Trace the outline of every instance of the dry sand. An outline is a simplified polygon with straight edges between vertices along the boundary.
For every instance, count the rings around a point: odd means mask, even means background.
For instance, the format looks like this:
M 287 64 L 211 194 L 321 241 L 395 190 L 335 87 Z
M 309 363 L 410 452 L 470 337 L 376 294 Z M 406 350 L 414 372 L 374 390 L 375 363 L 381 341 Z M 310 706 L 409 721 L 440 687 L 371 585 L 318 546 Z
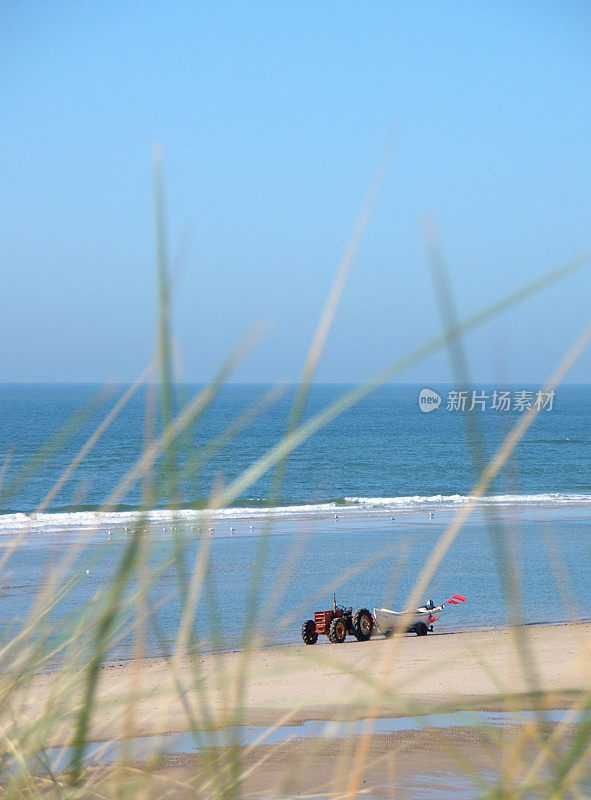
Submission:
M 251 724 L 286 724 L 309 719 L 353 718 L 371 716 L 402 716 L 422 710 L 470 708 L 501 709 L 508 705 L 532 706 L 532 692 L 549 707 L 565 707 L 583 691 L 591 689 L 591 623 L 580 623 L 421 636 L 408 635 L 359 643 L 352 640 L 340 645 L 323 644 L 274 647 L 242 652 L 201 655 L 193 658 L 142 660 L 101 668 L 97 707 L 92 717 L 90 737 L 97 741 L 115 740 L 126 734 L 150 735 L 187 730 L 208 721 L 221 725 L 236 722 Z M 7 727 L 7 713 L 22 723 L 45 714 L 54 714 L 52 745 L 62 745 L 72 741 L 72 716 L 83 701 L 83 675 L 74 671 L 66 675 L 40 674 L 22 687 L 20 703 L 0 711 L 1 725 Z

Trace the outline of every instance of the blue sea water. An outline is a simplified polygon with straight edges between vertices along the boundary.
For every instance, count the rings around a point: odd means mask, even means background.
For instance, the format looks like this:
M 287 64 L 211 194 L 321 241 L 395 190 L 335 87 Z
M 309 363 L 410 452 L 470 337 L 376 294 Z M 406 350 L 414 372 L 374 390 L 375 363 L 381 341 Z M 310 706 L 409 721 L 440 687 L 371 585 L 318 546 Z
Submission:
M 461 413 L 440 408 L 429 414 L 419 412 L 418 386 L 384 386 L 325 426 L 292 454 L 279 497 L 280 505 L 344 502 L 346 498 L 384 498 L 468 494 L 476 477 L 466 445 Z M 0 497 L 0 513 L 33 511 L 123 391 L 120 386 L 105 398 L 98 387 L 86 385 L 0 385 L 0 455 L 10 457 Z M 591 386 L 566 386 L 558 388 L 551 411 L 542 410 L 519 446 L 507 469 L 491 488 L 491 494 L 554 495 L 591 494 Z M 97 509 L 142 452 L 151 418 L 146 390 L 135 395 L 111 424 L 52 503 L 49 510 Z M 294 391 L 288 388 L 280 399 L 257 416 L 180 485 L 180 506 L 189 507 L 205 502 L 216 482 L 228 483 L 277 442 L 284 432 Z M 214 401 L 178 445 L 178 462 L 182 465 L 262 396 L 268 386 L 232 385 L 223 387 Z M 471 412 L 478 420 L 487 453 L 491 456 L 520 414 L 515 411 L 478 410 Z M 351 387 L 327 385 L 313 387 L 305 411 L 306 420 L 332 403 Z M 268 475 L 246 490 L 235 505 L 256 506 L 267 502 L 270 484 Z M 31 465 L 39 453 L 61 430 L 64 435 L 22 484 L 6 491 L 21 469 Z M 137 483 L 122 501 L 126 508 L 141 507 L 141 486 Z M 177 408 L 196 394 L 200 387 L 183 386 L 177 389 Z M 73 430 L 63 431 L 77 413 L 80 417 Z M 433 386 L 445 399 L 451 387 Z M 492 396 L 495 387 L 477 387 Z M 537 387 L 517 387 L 534 393 Z M 155 505 L 165 504 L 162 496 Z
M 328 424 L 292 454 L 274 507 L 269 508 L 269 475 L 244 490 L 230 509 L 203 512 L 213 487 L 230 483 L 282 438 L 293 397 L 292 388 L 197 465 L 196 456 L 267 391 L 268 386 L 238 385 L 223 387 L 211 405 L 179 441 L 174 457 L 179 477 L 175 510 L 168 508 L 164 492 L 157 493 L 148 517 L 153 544 L 149 565 L 159 572 L 149 592 L 154 618 L 147 634 L 147 654 L 170 653 L 178 629 L 184 585 L 203 546 L 210 548 L 209 584 L 193 628 L 208 647 L 239 647 L 246 614 L 257 609 L 268 641 L 298 642 L 300 622 L 317 608 L 330 607 L 333 589 L 342 604 L 400 608 L 440 535 L 464 502 L 476 479 L 460 412 L 445 409 L 450 386 L 429 386 L 443 398 L 440 407 L 427 414 L 419 410 L 419 386 L 385 386 Z M 101 511 L 101 505 L 140 456 L 147 440 L 158 433 L 159 424 L 149 412 L 154 398 L 144 389 L 134 396 L 96 443 L 42 514 L 33 513 L 124 390 L 121 386 L 105 396 L 96 386 L 17 385 L 0 387 L 0 452 L 4 462 L 0 503 L 0 558 L 17 536 L 19 541 L 0 573 L 0 636 L 16 632 L 52 567 L 68 552 L 74 559 L 60 580 L 73 579 L 71 587 L 52 613 L 52 620 L 63 620 L 61 633 L 76 622 L 76 612 L 105 587 L 121 559 L 142 505 L 141 484 L 132 485 L 116 509 Z M 560 386 L 549 410 L 543 408 L 483 503 L 464 526 L 426 589 L 439 602 L 457 591 L 468 596 L 467 604 L 447 608 L 436 630 L 442 632 L 514 622 L 557 622 L 590 617 L 591 509 L 591 386 Z M 474 409 L 486 453 L 491 456 L 520 416 L 515 410 Z M 350 386 L 313 386 L 304 414 L 306 420 L 339 398 Z M 133 615 L 130 611 L 110 652 L 113 659 L 131 655 Z M 510 600 L 499 548 L 518 576 L 518 604 Z M 201 387 L 177 387 L 177 409 L 198 392 Z M 490 398 L 495 390 L 530 391 L 535 398 L 536 387 L 479 387 Z M 185 467 L 192 462 L 199 467 L 186 474 Z

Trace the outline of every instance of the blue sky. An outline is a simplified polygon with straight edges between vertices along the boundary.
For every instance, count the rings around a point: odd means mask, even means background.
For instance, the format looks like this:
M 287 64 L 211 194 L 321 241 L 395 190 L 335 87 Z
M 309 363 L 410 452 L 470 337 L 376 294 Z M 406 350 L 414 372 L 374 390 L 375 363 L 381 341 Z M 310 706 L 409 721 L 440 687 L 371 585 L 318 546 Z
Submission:
M 173 319 L 179 379 L 206 382 L 252 324 L 263 322 L 269 333 L 234 376 L 241 381 L 297 380 L 317 319 L 389 131 L 396 129 L 396 149 L 351 274 L 318 374 L 320 381 L 360 381 L 440 331 L 421 230 L 425 212 L 437 221 L 460 315 L 466 315 L 540 273 L 591 249 L 591 5 L 584 3 L 350 3 L 64 2 L 3 4 L 0 20 L 0 99 L 1 381 L 98 381 L 135 379 L 152 355 L 156 318 L 151 149 L 159 141 L 164 157 L 171 255 L 175 280 Z M 542 382 L 589 319 L 591 266 L 470 336 L 467 345 L 475 380 Z M 442 353 L 401 376 L 406 381 L 440 381 L 449 378 L 447 358 Z M 589 381 L 591 357 L 587 352 L 569 377 L 575 381 Z

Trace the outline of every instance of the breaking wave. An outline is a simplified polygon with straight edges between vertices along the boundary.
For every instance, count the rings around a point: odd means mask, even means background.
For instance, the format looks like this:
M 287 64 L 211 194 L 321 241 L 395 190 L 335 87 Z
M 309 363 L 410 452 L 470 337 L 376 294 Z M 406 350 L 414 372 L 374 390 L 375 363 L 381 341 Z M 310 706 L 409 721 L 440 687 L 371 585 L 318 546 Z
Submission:
M 379 515 L 391 513 L 411 513 L 418 510 L 435 511 L 456 509 L 469 500 L 468 496 L 457 494 L 448 495 L 436 494 L 392 497 L 347 497 L 326 502 L 268 507 L 261 507 L 260 500 L 256 505 L 235 507 L 223 509 L 182 509 L 178 510 L 158 509 L 145 512 L 138 510 L 110 511 L 95 510 L 46 512 L 41 514 L 13 513 L 0 514 L 0 534 L 71 532 L 78 530 L 100 530 L 133 526 L 143 519 L 153 526 L 188 526 L 236 520 L 244 520 L 252 524 L 264 520 L 320 518 L 336 515 L 344 517 Z M 502 507 L 518 506 L 556 508 L 591 504 L 591 494 L 567 493 L 546 493 L 542 494 L 519 494 L 489 495 L 479 501 L 479 505 L 492 505 Z

